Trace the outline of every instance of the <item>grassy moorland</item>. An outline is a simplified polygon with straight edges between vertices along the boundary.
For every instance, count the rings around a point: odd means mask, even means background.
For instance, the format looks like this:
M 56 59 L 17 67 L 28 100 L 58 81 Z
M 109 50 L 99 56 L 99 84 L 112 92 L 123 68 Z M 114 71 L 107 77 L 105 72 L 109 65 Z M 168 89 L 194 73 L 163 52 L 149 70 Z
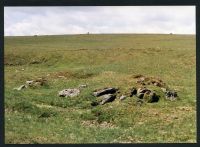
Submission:
M 5 142 L 8 143 L 169 143 L 196 142 L 196 56 L 195 35 L 176 35 L 118 34 L 112 35 L 70 35 L 46 36 L 5 37 L 4 61 L 5 67 Z M 129 97 L 122 101 L 117 99 L 111 103 L 94 107 L 90 103 L 96 98 L 91 95 L 92 91 L 98 88 L 110 87 L 119 87 L 121 92 L 125 92 L 130 88 L 136 85 L 134 76 L 138 74 L 149 76 L 158 77 L 164 81 L 169 87 L 176 90 L 179 96 L 178 100 L 172 101 L 166 100 L 162 94 L 158 103 L 145 103 L 141 106 L 135 105 L 136 97 Z M 75 88 L 81 84 L 88 84 L 88 87 L 82 90 L 79 96 L 71 98 L 58 97 L 58 91 L 67 88 Z M 23 84 L 28 80 L 39 78 L 40 77 L 47 79 L 47 84 L 43 86 L 24 89 L 20 91 L 12 89 Z

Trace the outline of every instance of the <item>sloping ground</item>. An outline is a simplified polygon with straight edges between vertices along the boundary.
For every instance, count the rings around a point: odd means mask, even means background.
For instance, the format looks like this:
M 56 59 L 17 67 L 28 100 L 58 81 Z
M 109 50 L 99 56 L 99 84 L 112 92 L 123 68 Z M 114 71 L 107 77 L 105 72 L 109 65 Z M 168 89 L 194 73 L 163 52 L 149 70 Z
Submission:
M 166 142 L 196 142 L 196 72 L 195 37 L 188 35 L 88 35 L 77 35 L 73 36 L 49 36 L 27 37 L 6 37 L 5 40 L 5 112 L 5 135 L 6 143 L 120 143 L 155 143 Z M 105 105 L 91 106 L 91 102 L 97 99 L 91 93 L 96 89 L 100 89 L 106 87 L 118 87 L 121 93 L 125 93 L 131 88 L 137 86 L 136 80 L 134 76 L 140 74 L 149 77 L 158 77 L 164 81 L 170 89 L 175 89 L 178 93 L 179 98 L 174 101 L 165 100 L 165 94 L 159 93 L 161 97 L 158 103 L 143 103 L 141 106 L 137 104 L 137 97 L 128 97 L 122 101 L 118 97 L 111 103 L 106 103 Z M 89 85 L 81 91 L 80 96 L 67 98 L 58 96 L 58 91 L 69 88 L 76 88 L 81 84 Z M 12 89 L 25 83 L 27 81 L 43 77 L 48 81 L 45 85 L 31 87 L 18 91 Z M 160 87 L 154 86 L 155 90 L 160 90 Z

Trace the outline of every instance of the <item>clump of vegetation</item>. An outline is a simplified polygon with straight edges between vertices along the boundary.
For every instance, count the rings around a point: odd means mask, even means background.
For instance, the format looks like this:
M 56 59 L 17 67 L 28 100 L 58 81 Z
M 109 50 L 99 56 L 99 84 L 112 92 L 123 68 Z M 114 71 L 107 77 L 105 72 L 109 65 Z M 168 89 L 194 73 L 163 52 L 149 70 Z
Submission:
M 35 105 L 30 102 L 26 101 L 21 101 L 23 102 L 16 103 L 16 104 L 12 106 L 12 111 L 16 111 L 24 113 L 33 114 L 31 115 L 36 115 L 40 118 L 47 118 L 52 116 L 56 116 L 57 114 L 57 112 L 50 109 L 45 108 L 41 108 Z
M 38 107 L 34 105 L 30 102 L 26 101 L 21 101 L 23 102 L 16 103 L 12 108 L 12 110 L 22 112 L 36 114 L 38 114 L 40 111 Z
M 58 114 L 56 112 L 49 110 L 44 110 L 44 112 L 41 112 L 40 116 L 39 114 L 39 118 L 46 118 L 56 116 Z

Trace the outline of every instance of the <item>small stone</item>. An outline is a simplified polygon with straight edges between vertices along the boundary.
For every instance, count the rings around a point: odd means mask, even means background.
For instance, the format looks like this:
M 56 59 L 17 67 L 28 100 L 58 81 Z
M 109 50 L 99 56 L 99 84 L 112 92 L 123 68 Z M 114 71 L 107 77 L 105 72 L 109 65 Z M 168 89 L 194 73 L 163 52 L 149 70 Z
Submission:
M 30 81 L 26 81 L 26 84 L 30 86 L 31 85 L 32 85 L 34 81 L 32 80 Z
M 88 86 L 85 84 L 81 84 L 83 85 L 79 85 L 79 88 L 86 88 Z
M 156 86 L 160 86 L 158 82 L 156 82 L 152 85 Z
M 18 90 L 19 91 L 27 87 L 24 85 L 19 86 L 21 87 L 15 88 L 14 89 L 14 90 Z
M 142 81 L 145 81 L 145 77 L 141 77 L 140 80 L 140 81 L 144 82 Z
M 58 76 L 58 78 L 65 78 L 65 76 Z
M 166 99 L 171 100 L 171 101 L 176 100 L 177 96 L 178 98 L 177 92 L 176 92 L 172 90 L 169 90 L 165 92 Z
M 141 77 L 135 81 L 137 82 L 135 83 L 139 83 L 144 85 L 145 83 L 144 84 L 145 78 L 146 77 Z
M 166 88 L 161 88 L 161 89 L 164 93 L 168 90 Z
M 122 96 L 121 95 L 119 99 L 122 100 L 126 99 L 126 97 L 127 96 L 123 95 Z
M 41 82 L 36 82 L 35 81 L 34 86 L 42 86 L 44 84 Z

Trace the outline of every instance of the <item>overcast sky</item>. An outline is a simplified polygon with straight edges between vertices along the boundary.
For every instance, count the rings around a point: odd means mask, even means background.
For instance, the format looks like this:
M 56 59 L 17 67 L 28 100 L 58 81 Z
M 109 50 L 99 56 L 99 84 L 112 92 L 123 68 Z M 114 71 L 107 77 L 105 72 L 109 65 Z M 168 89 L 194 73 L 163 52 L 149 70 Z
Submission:
M 65 7 L 5 7 L 4 12 L 5 36 L 20 36 L 33 35 L 37 34 L 40 35 L 63 34 L 80 34 L 89 32 L 92 33 L 163 33 L 186 34 L 195 34 L 195 6 L 97 6 L 88 6 L 81 7 L 83 6 L 70 6 Z

